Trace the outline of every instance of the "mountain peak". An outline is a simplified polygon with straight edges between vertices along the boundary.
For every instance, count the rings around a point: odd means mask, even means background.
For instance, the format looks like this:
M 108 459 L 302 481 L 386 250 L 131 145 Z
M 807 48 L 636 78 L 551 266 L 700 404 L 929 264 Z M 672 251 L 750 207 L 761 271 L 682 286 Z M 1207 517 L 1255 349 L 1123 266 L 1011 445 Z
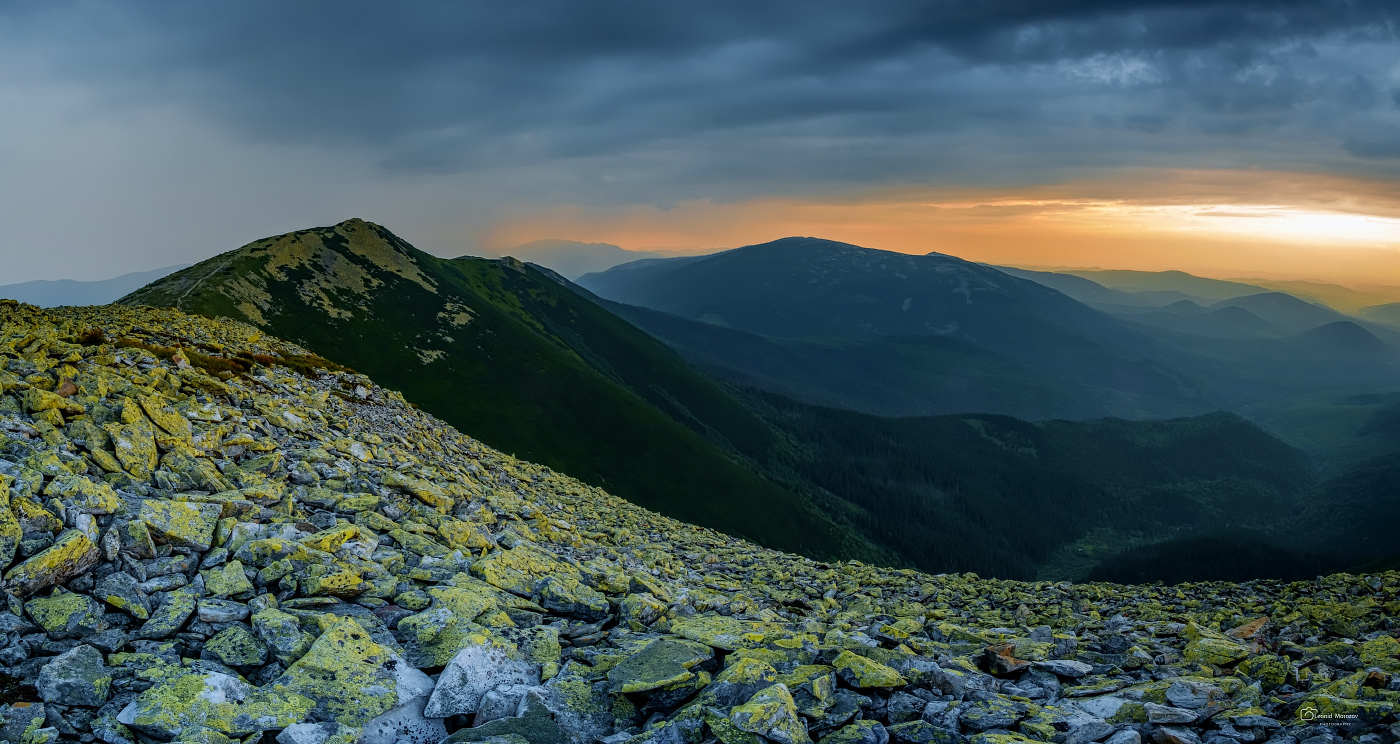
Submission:
M 1368 330 L 1349 320 L 1342 320 L 1316 327 L 1293 336 L 1292 340 L 1296 343 L 1305 344 L 1320 351 L 1335 353 L 1371 353 L 1389 350 L 1387 344 Z
M 278 266 L 311 266 L 312 258 L 321 258 L 323 272 L 334 274 L 345 267 L 335 265 L 334 258 L 327 264 L 326 257 L 333 253 L 348 259 L 347 253 L 365 259 L 372 267 L 384 270 L 416 283 L 430 291 L 435 291 L 431 281 L 419 268 L 419 258 L 424 254 L 382 226 L 359 218 L 352 218 L 332 226 L 296 231 L 249 244 L 254 254 L 260 252 L 276 257 L 275 262 Z M 353 282 L 354 278 L 347 275 L 346 280 Z
M 433 260 L 382 226 L 356 217 L 334 225 L 295 231 L 255 241 L 157 281 L 123 298 L 122 302 L 195 309 L 189 304 L 198 298 L 202 308 L 265 325 L 269 313 L 297 312 L 292 297 L 339 320 L 353 317 L 374 292 L 387 285 L 408 282 L 436 294 L 436 282 L 423 269 L 424 262 Z M 219 298 L 211 306 L 210 297 Z

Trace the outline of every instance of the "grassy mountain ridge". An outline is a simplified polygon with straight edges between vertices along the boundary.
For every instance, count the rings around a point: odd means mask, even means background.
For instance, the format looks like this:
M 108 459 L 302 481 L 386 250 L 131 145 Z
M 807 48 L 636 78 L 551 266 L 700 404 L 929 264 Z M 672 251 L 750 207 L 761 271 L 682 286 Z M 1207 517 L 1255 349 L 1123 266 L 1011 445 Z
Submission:
M 884 553 L 806 505 L 799 495 L 775 485 L 742 460 L 765 452 L 767 427 L 643 333 L 515 260 L 440 259 L 417 250 L 378 225 L 353 219 L 340 225 L 267 238 L 182 271 L 123 298 L 124 303 L 177 307 L 188 312 L 240 319 L 318 351 L 402 390 L 407 398 L 488 443 L 607 488 L 634 502 L 692 522 L 808 554 L 877 557 Z

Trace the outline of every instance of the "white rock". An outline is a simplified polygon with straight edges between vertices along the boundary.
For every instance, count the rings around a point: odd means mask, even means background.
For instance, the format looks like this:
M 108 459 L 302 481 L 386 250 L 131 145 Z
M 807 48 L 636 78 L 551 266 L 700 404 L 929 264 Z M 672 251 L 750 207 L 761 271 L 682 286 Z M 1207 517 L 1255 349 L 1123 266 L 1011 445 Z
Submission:
M 488 691 L 481 698 L 472 721 L 472 727 L 480 726 L 491 721 L 517 716 L 526 692 L 534 688 L 527 685 L 507 685 Z
M 448 736 L 443 718 L 426 718 L 423 713 L 428 698 L 418 698 L 413 701 L 399 706 L 366 722 L 359 744 L 395 744 L 395 742 L 404 742 L 412 744 L 435 744 Z
M 359 744 L 393 744 L 400 741 L 413 744 L 435 744 L 448 736 L 442 717 L 430 718 L 424 716 L 424 709 L 434 689 L 434 683 L 428 675 L 400 661 L 395 667 L 398 702 L 394 708 L 372 719 L 365 724 Z
M 276 740 L 279 744 L 320 744 L 337 732 L 341 725 L 333 723 L 310 723 L 294 724 L 289 726 L 277 735 Z
M 443 670 L 424 711 L 424 715 L 430 718 L 441 718 L 453 715 L 475 713 L 485 693 L 499 687 L 520 684 L 533 686 L 540 684 L 540 666 L 531 662 L 510 659 L 505 651 L 495 647 L 481 645 L 466 648 L 456 654 Z

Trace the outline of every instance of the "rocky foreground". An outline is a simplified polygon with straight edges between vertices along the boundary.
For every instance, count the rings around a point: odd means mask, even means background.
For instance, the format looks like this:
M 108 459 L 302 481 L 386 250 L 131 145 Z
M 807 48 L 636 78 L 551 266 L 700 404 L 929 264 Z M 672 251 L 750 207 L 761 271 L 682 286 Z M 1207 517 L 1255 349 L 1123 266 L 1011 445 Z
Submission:
M 248 326 L 155 310 L 111 307 L 53 310 L 0 302 L 0 557 L 6 606 L 0 609 L 0 739 L 9 743 L 276 740 L 282 744 L 489 742 L 497 744 L 804 744 L 1014 744 L 1018 742 L 1137 744 L 1327 744 L 1344 739 L 1383 744 L 1400 738 L 1400 573 L 1328 576 L 1314 581 L 1134 587 L 1010 582 L 809 560 L 660 517 L 570 478 L 494 451 L 406 404 L 400 396 Z

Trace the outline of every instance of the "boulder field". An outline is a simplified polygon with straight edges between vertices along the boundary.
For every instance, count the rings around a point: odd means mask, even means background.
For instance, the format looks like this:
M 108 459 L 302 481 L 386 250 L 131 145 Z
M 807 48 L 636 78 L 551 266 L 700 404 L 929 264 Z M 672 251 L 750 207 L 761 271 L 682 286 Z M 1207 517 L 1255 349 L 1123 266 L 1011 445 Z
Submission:
M 45 744 L 61 741 L 321 744 L 479 742 L 498 744 L 1016 744 L 1332 744 L 1344 741 L 1391 744 L 1400 736 L 1400 573 L 1340 574 L 1302 582 L 1129 586 L 986 580 L 790 555 L 662 517 L 542 466 L 501 454 L 443 424 L 366 378 L 244 324 L 146 308 L 36 308 L 3 300 L 0 319 L 0 743 Z

